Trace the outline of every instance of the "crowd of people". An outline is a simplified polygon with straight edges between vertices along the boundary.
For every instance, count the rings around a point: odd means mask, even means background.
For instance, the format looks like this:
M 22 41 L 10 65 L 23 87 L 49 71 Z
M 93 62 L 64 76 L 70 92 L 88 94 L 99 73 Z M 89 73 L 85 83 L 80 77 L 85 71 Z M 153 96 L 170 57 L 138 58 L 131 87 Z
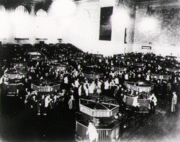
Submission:
M 106 95 L 115 98 L 120 105 L 120 111 L 124 111 L 125 105 L 123 100 L 124 96 L 131 94 L 125 85 L 125 81 L 146 81 L 150 82 L 154 85 L 154 89 L 151 93 L 154 95 L 149 96 L 150 100 L 155 103 L 151 107 L 157 105 L 162 108 L 169 104 L 171 107 L 171 112 L 174 112 L 176 107 L 177 101 L 179 94 L 179 72 L 175 70 L 174 72 L 169 72 L 166 68 L 175 68 L 178 63 L 175 58 L 168 58 L 156 55 L 152 53 L 142 54 L 144 53 L 132 53 L 120 54 L 108 57 L 103 57 L 103 55 L 86 53 L 82 52 L 72 45 L 68 44 L 63 44 L 49 45 L 43 44 L 39 45 L 38 49 L 42 56 L 47 56 L 34 61 L 28 56 L 27 52 L 29 48 L 34 48 L 29 45 L 26 47 L 25 45 L 21 46 L 11 47 L 7 50 L 14 49 L 9 53 L 6 51 L 3 57 L 4 59 L 1 67 L 4 75 L 1 78 L 1 83 L 8 82 L 5 76 L 6 72 L 15 67 L 10 63 L 15 62 L 22 62 L 28 64 L 24 68 L 28 73 L 20 79 L 24 89 L 17 89 L 17 94 L 25 103 L 27 109 L 31 109 L 39 115 L 42 114 L 47 115 L 48 112 L 53 110 L 59 106 L 62 106 L 66 109 L 72 109 L 79 110 L 79 99 L 81 96 L 102 95 Z M 41 82 L 46 81 L 48 87 L 49 85 L 49 81 L 59 82 L 59 89 L 52 90 L 52 93 L 40 93 L 37 91 L 32 89 L 31 85 L 35 80 L 39 82 L 40 86 L 42 86 Z M 152 77 L 153 74 L 164 75 L 170 75 L 170 79 L 156 78 Z M 60 68 L 52 67 L 55 65 L 62 67 Z M 137 103 L 135 106 L 138 107 Z M 9 58 L 11 54 L 11 58 Z

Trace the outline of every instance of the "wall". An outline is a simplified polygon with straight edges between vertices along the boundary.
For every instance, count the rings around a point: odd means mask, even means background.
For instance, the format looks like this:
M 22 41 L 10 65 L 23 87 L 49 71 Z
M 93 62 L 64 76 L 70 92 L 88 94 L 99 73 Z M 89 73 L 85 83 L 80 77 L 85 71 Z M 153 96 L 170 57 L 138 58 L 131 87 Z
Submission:
M 39 43 L 39 41 L 41 40 L 45 40 L 45 43 L 57 43 L 60 41 L 57 39 L 62 39 L 62 37 L 67 35 L 67 31 L 68 23 L 67 19 L 71 17 L 72 12 L 76 9 L 74 2 L 71 0 L 54 0 L 53 4 L 51 5 L 47 11 L 40 9 L 35 13 L 33 5 L 32 7 L 32 11 L 34 12 L 29 13 L 24 6 L 20 5 L 17 7 L 13 9 L 5 9 L 4 6 L 0 6 L 0 15 L 1 19 L 0 30 L 0 41 L 4 44 L 8 43 L 17 44 L 23 44 L 27 43 L 34 44 Z M 16 39 L 23 39 L 21 40 L 14 40 Z M 40 40 L 36 40 L 36 39 L 40 39 Z M 74 7 L 74 9 L 71 8 Z
M 115 1 L 105 0 L 93 0 L 95 1 L 78 2 L 77 6 L 78 5 L 77 9 L 76 14 L 74 17 L 73 25 L 69 26 L 68 32 L 69 34 L 65 37 L 63 37 L 63 42 L 67 42 L 71 43 L 85 51 L 85 52 L 98 53 L 108 56 L 110 55 L 122 53 L 127 52 L 131 52 L 132 50 L 131 48 L 133 39 L 132 34 L 134 26 L 134 18 L 131 16 L 133 12 L 133 9 L 129 8 L 129 7 L 122 4 L 123 3 L 119 4 Z M 113 6 L 113 16 L 111 17 L 112 21 L 112 34 L 111 41 L 109 41 L 99 40 L 99 36 L 100 16 L 100 11 L 101 7 L 110 7 L 108 6 Z M 127 30 L 127 44 L 124 43 L 124 37 L 125 27 Z
M 3 20 L 8 19 L 7 24 L 5 22 L 0 29 L 0 34 L 4 30 L 4 26 L 8 25 L 9 29 L 5 30 L 4 33 L 10 33 L 4 37 L 4 34 L 1 35 L 0 40 L 4 43 L 16 43 L 20 44 L 29 43 L 34 44 L 40 42 L 35 38 L 46 38 L 49 40 L 45 40 L 45 43 L 56 43 L 59 41 L 56 39 L 62 39 L 62 43 L 71 43 L 78 47 L 86 52 L 102 54 L 106 56 L 122 53 L 131 52 L 132 50 L 133 37 L 134 25 L 134 11 L 132 7 L 126 4 L 123 4 L 123 2 L 119 3 L 119 0 L 86 0 L 78 1 L 75 3 L 71 0 L 54 0 L 48 11 L 39 10 L 37 13 L 27 13 L 25 8 L 22 6 L 17 10 L 0 10 L 0 14 L 5 15 Z M 112 32 L 111 41 L 99 40 L 100 17 L 100 13 L 101 7 L 108 7 L 113 5 L 113 15 L 111 16 Z M 22 40 L 20 41 L 14 40 L 14 38 L 29 38 L 29 40 Z M 126 44 L 124 43 L 125 27 L 127 32 L 126 35 Z
M 122 1 L 119 4 L 118 0 L 87 0 L 79 1 L 75 3 L 71 0 L 55 0 L 47 12 L 46 20 L 38 22 L 38 16 L 31 13 L 27 15 L 22 11 L 18 11 L 26 17 L 23 17 L 15 13 L 15 10 L 6 10 L 2 7 L 0 7 L 0 16 L 2 20 L 0 30 L 0 40 L 4 43 L 20 43 L 18 44 L 29 43 L 33 44 L 40 42 L 35 39 L 46 35 L 47 39 L 44 43 L 57 43 L 58 39 L 62 38 L 62 42 L 67 43 L 71 43 L 86 52 L 99 53 L 107 56 L 110 55 L 129 52 L 152 52 L 163 55 L 174 55 L 179 56 L 180 52 L 180 7 L 178 2 L 162 4 L 154 3 L 150 5 L 150 10 L 151 15 L 147 14 L 147 10 L 148 4 L 142 4 L 136 7 L 136 12 L 132 7 Z M 113 5 L 113 14 L 111 18 L 112 28 L 112 36 L 110 41 L 99 40 L 100 12 L 101 7 L 108 7 Z M 17 41 L 13 39 L 16 37 L 24 37 L 24 34 L 30 40 Z M 152 50 L 141 49 L 142 46 L 151 46 Z M 127 30 L 127 36 L 126 40 L 127 44 L 124 43 L 125 27 Z
M 176 3 L 160 4 L 154 4 L 150 6 L 148 13 L 147 12 L 147 5 L 141 6 L 137 6 L 136 8 L 135 29 L 134 41 L 133 50 L 135 52 L 153 52 L 159 55 L 159 54 L 164 55 L 172 55 L 179 56 L 180 54 L 180 15 L 179 17 L 180 10 L 180 6 L 179 8 L 177 1 Z M 143 46 L 151 46 L 153 50 L 145 50 L 140 48 Z

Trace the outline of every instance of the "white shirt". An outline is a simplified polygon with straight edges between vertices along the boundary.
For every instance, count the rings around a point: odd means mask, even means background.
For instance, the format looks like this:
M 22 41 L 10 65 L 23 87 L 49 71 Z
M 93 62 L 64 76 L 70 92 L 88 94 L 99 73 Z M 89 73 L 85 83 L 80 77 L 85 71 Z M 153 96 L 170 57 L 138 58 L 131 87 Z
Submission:
M 78 65 L 78 70 L 82 69 L 81 68 L 81 65 Z
M 102 83 L 101 83 L 99 80 L 97 84 L 98 88 L 101 88 Z
M 69 108 L 70 109 L 74 108 L 73 107 L 73 101 L 74 99 L 73 94 L 68 102 Z
M 57 96 L 55 95 L 53 98 L 55 103 L 57 100 Z
M 152 101 L 153 101 L 155 106 L 157 105 L 157 99 L 155 95 L 153 93 L 148 99 Z
M 80 85 L 78 80 L 75 80 L 75 81 L 74 85 L 77 89 L 79 86 Z
M 139 106 L 138 100 L 138 96 L 136 96 L 135 98 L 134 96 L 133 104 L 132 105 L 136 107 Z
M 110 86 L 108 81 L 107 80 L 104 84 L 104 88 L 105 90 L 109 89 Z
M 3 75 L 0 79 L 0 84 L 4 83 L 3 82 L 3 79 L 4 77 Z
M 177 96 L 174 92 L 173 94 L 172 103 L 175 104 L 177 104 Z
M 38 95 L 38 92 L 36 91 L 32 91 L 31 95 L 32 94 Z
M 146 79 L 148 81 L 150 81 L 150 76 L 151 75 L 147 74 Z
M 110 83 L 111 88 L 112 87 L 115 86 L 114 80 L 113 79 Z
M 125 80 L 128 80 L 129 78 L 128 74 L 126 72 L 125 76 Z
M 45 107 L 48 107 L 50 100 L 50 96 L 47 96 L 45 99 Z
M 115 78 L 114 81 L 117 86 L 119 83 L 119 79 L 117 78 Z
M 158 70 L 161 70 L 162 68 L 159 64 L 158 66 Z
M 77 77 L 78 75 L 78 71 L 75 70 L 74 72 L 74 76 Z
M 4 74 L 8 71 L 8 68 L 6 68 L 6 71 L 5 69 Z
M 114 72 L 110 72 L 110 74 L 114 79 L 115 73 Z
M 95 83 L 93 81 L 89 86 L 88 91 L 89 89 L 89 93 L 94 93 L 95 87 Z
M 80 85 L 78 89 L 78 93 L 80 97 L 82 94 L 82 85 Z
M 68 79 L 67 75 L 64 79 L 64 83 L 67 84 L 68 84 Z
M 85 82 L 83 85 L 84 89 L 88 89 L 89 87 L 89 83 Z
M 88 91 L 89 85 L 86 81 L 86 83 L 84 83 L 83 87 L 85 91 L 86 96 L 88 96 L 88 95 L 89 91 L 88 93 L 89 89 Z
M 97 131 L 94 125 L 90 123 L 88 126 L 88 132 L 87 130 L 86 134 L 89 134 L 89 139 L 90 141 L 94 141 L 96 139 L 97 141 L 98 135 Z

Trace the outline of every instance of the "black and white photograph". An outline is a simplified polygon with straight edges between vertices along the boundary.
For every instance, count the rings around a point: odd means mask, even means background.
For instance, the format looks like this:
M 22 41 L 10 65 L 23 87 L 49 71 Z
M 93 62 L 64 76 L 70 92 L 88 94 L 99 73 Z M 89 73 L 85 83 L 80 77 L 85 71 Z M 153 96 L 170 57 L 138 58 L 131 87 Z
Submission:
M 180 0 L 0 0 L 0 142 L 180 142 L 180 137 L 180 27 Z

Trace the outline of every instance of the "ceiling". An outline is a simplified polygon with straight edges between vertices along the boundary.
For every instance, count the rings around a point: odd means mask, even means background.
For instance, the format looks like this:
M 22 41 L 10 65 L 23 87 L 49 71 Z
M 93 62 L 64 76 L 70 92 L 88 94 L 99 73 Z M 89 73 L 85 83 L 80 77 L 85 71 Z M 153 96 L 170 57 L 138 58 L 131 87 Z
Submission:
M 39 9 L 41 8 L 45 10 L 47 10 L 51 4 L 53 0 L 0 0 L 0 5 L 4 5 L 6 9 L 13 9 L 19 5 L 24 5 L 28 10 L 28 11 L 32 8 L 30 8 L 32 4 L 35 4 L 35 9 Z
M 6 9 L 13 9 L 19 5 L 24 5 L 28 10 L 29 12 L 31 9 L 31 4 L 35 4 L 35 12 L 37 9 L 41 9 L 40 8 L 45 10 L 47 11 L 49 7 L 53 1 L 54 0 L 0 0 L 0 5 L 4 5 Z M 143 2 L 153 2 L 151 1 L 155 2 L 153 1 L 158 2 L 163 2 L 161 1 L 165 2 L 166 1 L 166 2 L 170 0 L 130 0 L 131 1 L 137 3 L 137 4 Z M 73 0 L 76 1 L 81 1 L 79 0 Z M 124 0 L 118 0 L 121 1 L 126 1 Z M 171 0 L 173 1 L 175 0 Z

